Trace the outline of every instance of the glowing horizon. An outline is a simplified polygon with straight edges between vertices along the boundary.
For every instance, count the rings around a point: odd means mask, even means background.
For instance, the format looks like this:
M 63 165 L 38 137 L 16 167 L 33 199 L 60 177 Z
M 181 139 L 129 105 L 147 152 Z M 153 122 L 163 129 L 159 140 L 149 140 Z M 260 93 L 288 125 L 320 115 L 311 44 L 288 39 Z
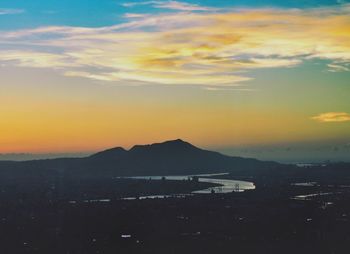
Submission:
M 350 4 L 346 1 L 311 1 L 309 6 L 298 5 L 291 1 L 267 1 L 263 6 L 254 1 L 239 1 L 232 5 L 224 1 L 150 1 L 126 2 L 100 1 L 85 7 L 83 0 L 72 3 L 66 0 L 59 4 L 28 5 L 19 1 L 6 0 L 0 8 L 0 102 L 0 153 L 58 153 L 96 151 L 115 146 L 129 147 L 135 144 L 145 144 L 180 138 L 203 147 L 230 147 L 325 142 L 330 144 L 343 140 L 345 145 L 350 142 L 350 15 Z M 86 16 L 91 10 L 99 19 Z

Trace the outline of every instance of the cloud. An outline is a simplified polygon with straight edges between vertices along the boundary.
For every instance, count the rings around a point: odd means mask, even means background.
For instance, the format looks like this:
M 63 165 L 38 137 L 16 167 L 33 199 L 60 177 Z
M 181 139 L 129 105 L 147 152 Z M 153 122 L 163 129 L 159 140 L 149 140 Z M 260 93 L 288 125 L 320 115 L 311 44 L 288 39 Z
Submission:
M 123 17 L 132 19 L 135 18 L 145 18 L 149 16 L 148 14 L 131 13 L 130 13 L 127 13 L 123 15 L 125 16 Z
M 327 113 L 323 113 L 313 117 L 311 119 L 321 122 L 345 122 L 350 121 L 350 114 L 343 112 L 329 112 Z
M 0 8 L 0 15 L 7 15 L 20 14 L 26 12 L 22 9 L 6 9 Z
M 248 74 L 252 70 L 267 68 L 291 68 L 299 65 L 307 60 L 320 59 L 329 61 L 328 68 L 334 71 L 348 71 L 350 60 L 350 9 L 348 5 L 340 7 L 319 8 L 302 10 L 294 9 L 244 9 L 227 12 L 181 12 L 153 14 L 125 14 L 131 19 L 118 25 L 95 28 L 58 26 L 41 27 L 33 29 L 18 30 L 0 33 L 0 64 L 25 67 L 54 69 L 66 76 L 113 82 L 117 84 L 136 84 L 195 85 L 207 87 L 234 87 L 253 78 Z
M 233 91 L 238 92 L 236 91 L 241 92 L 254 92 L 258 90 L 249 88 L 231 87 L 205 87 L 204 89 L 208 91 Z
M 58 11 L 54 10 L 43 10 L 42 13 L 45 14 L 49 15 L 53 15 L 58 13 Z
M 53 53 L 40 52 L 32 51 L 19 51 L 14 50 L 10 51 L 2 51 L 2 56 L 0 56 L 1 60 L 8 64 L 13 64 L 17 66 L 23 67 L 42 68 L 51 68 L 55 69 L 66 68 L 70 67 L 79 66 L 72 61 L 67 55 L 61 55 Z
M 349 63 L 343 63 L 345 64 L 335 62 L 335 63 L 330 64 L 326 65 L 329 67 L 329 71 L 332 72 L 339 72 L 350 71 L 350 68 L 346 65 L 349 65 Z
M 183 2 L 175 1 L 146 1 L 144 2 L 135 2 L 123 3 L 122 5 L 125 7 L 131 7 L 143 5 L 150 5 L 154 8 L 163 9 L 175 10 L 180 11 L 211 11 L 218 10 L 217 8 L 207 7 L 202 6 L 195 4 L 191 4 Z

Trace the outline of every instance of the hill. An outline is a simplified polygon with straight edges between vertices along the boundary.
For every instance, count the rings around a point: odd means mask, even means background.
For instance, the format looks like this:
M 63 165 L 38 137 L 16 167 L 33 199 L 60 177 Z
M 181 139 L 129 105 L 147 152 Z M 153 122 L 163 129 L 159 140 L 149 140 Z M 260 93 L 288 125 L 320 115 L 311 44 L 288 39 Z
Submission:
M 189 174 L 233 172 L 264 170 L 271 170 L 279 167 L 282 165 L 274 162 L 266 162 L 253 159 L 227 156 L 216 152 L 204 150 L 180 139 L 148 145 L 137 145 L 128 150 L 118 147 L 99 152 L 88 157 L 82 158 L 68 158 L 41 160 L 37 160 L 21 162 L 0 162 L 0 169 L 4 170 L 9 173 L 14 169 L 21 171 L 25 170 L 27 174 L 32 171 L 52 170 L 55 171 L 64 171 L 68 174 L 76 174 L 82 176 L 124 176 L 147 175 L 170 175 Z

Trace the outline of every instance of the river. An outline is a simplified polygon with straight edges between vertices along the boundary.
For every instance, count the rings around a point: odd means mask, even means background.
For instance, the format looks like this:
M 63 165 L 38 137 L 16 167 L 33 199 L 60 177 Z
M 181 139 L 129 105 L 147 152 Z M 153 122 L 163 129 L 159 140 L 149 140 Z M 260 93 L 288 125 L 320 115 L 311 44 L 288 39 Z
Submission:
M 181 197 L 185 195 L 198 194 L 207 194 L 215 192 L 216 193 L 220 193 L 241 192 L 247 190 L 255 189 L 255 185 L 251 182 L 227 179 L 212 178 L 212 177 L 219 176 L 228 175 L 228 173 L 219 173 L 215 174 L 208 174 L 188 175 L 166 176 L 145 176 L 125 177 L 123 178 L 134 179 L 159 180 L 163 179 L 170 180 L 174 180 L 181 181 L 190 179 L 194 177 L 198 177 L 198 181 L 201 182 L 218 184 L 221 186 L 207 188 L 205 189 L 194 191 L 191 193 L 186 193 L 174 195 L 159 195 L 145 196 L 140 198 L 162 198 L 172 196 L 177 196 Z

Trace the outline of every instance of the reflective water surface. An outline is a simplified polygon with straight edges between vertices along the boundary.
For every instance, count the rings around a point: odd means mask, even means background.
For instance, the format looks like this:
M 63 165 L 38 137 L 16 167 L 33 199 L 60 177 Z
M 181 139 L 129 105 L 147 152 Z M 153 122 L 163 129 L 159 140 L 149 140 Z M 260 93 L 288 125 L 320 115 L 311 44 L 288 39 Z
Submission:
M 169 180 L 175 180 L 179 181 L 188 180 L 192 179 L 193 177 L 197 177 L 199 182 L 212 183 L 216 184 L 220 184 L 220 186 L 208 188 L 201 190 L 193 191 L 192 193 L 188 193 L 169 195 L 156 195 L 139 197 L 140 199 L 151 198 L 179 197 L 180 198 L 188 195 L 199 194 L 220 193 L 241 192 L 246 190 L 255 189 L 255 185 L 251 182 L 235 180 L 211 178 L 211 177 L 228 175 L 228 173 L 219 173 L 215 174 L 210 174 L 188 175 L 166 176 L 144 176 L 126 177 L 124 178 L 135 179 L 156 180 L 160 180 L 164 179 Z M 134 197 L 124 198 L 127 199 L 134 199 Z

